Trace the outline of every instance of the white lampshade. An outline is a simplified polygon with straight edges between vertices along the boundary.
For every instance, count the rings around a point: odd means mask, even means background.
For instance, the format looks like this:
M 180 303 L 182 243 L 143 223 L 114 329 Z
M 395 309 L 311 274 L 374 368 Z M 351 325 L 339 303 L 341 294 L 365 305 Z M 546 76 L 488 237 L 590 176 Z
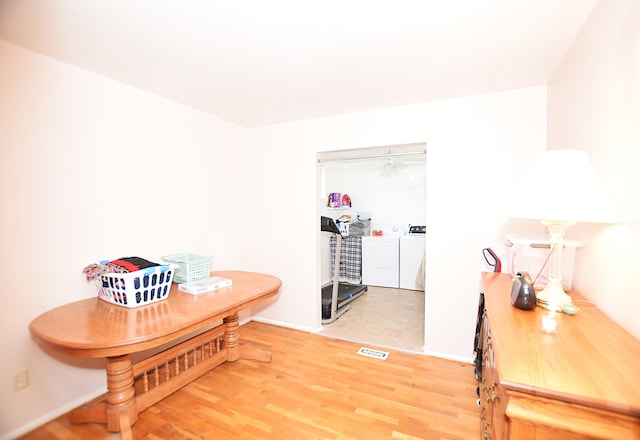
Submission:
M 616 219 L 596 172 L 585 152 L 577 150 L 549 150 L 540 155 L 521 178 L 515 190 L 507 213 L 508 217 L 574 222 L 613 223 Z
M 577 150 L 551 150 L 540 155 L 522 177 L 514 192 L 507 214 L 511 217 L 541 220 L 550 233 L 550 265 L 547 286 L 535 296 L 537 304 L 553 311 L 561 310 L 573 301 L 563 290 L 562 283 L 561 253 L 564 246 L 563 238 L 567 229 L 577 222 L 611 223 L 615 221 L 615 217 L 606 197 L 595 170 L 584 152 Z

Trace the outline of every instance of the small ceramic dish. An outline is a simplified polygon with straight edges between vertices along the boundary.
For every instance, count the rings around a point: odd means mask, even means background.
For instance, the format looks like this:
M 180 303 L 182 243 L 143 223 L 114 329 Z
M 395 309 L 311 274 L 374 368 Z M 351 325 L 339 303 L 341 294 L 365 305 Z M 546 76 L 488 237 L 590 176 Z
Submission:
M 579 311 L 581 309 L 580 308 L 572 304 L 566 304 L 562 307 L 561 311 L 568 315 L 573 315 Z

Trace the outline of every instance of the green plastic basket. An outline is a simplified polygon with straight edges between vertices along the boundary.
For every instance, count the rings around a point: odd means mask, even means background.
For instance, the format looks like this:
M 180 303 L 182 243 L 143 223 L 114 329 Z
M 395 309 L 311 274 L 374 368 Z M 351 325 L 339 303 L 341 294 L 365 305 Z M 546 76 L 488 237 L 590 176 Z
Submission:
M 212 258 L 208 256 L 204 256 L 191 253 L 180 253 L 182 254 L 177 254 L 161 257 L 164 261 L 175 264 L 178 266 L 174 276 L 173 281 L 177 283 L 187 283 L 201 280 L 210 277 L 211 267 L 211 262 Z

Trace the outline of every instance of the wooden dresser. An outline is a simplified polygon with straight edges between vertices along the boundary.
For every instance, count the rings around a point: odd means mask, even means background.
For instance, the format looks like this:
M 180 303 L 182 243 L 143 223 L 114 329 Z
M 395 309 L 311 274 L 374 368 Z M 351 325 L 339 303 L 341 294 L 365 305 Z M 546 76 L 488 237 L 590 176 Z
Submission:
M 482 273 L 482 280 L 485 299 L 480 334 L 482 341 L 482 372 L 480 382 L 481 430 L 484 439 L 640 439 L 640 342 L 574 291 L 569 293 L 575 303 L 581 310 L 574 316 L 557 313 L 557 333 L 542 332 L 542 315 L 547 311 L 539 307 L 529 312 L 512 307 L 510 300 L 512 280 L 510 274 L 494 273 Z

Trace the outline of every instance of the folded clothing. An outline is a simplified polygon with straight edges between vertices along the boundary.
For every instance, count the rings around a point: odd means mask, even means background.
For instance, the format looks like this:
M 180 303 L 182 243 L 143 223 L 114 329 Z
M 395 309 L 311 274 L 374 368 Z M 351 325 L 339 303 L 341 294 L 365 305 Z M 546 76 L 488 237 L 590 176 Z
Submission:
M 106 261 L 95 264 L 91 264 L 82 269 L 87 281 L 95 279 L 100 275 L 107 273 L 124 273 L 133 272 L 150 267 L 159 266 L 159 264 L 139 257 L 124 257 L 116 260 Z
M 125 268 L 128 272 L 132 272 L 146 268 L 151 267 L 159 266 L 159 264 L 147 260 L 139 257 L 127 257 L 114 260 L 107 263 L 111 265 L 116 265 Z

